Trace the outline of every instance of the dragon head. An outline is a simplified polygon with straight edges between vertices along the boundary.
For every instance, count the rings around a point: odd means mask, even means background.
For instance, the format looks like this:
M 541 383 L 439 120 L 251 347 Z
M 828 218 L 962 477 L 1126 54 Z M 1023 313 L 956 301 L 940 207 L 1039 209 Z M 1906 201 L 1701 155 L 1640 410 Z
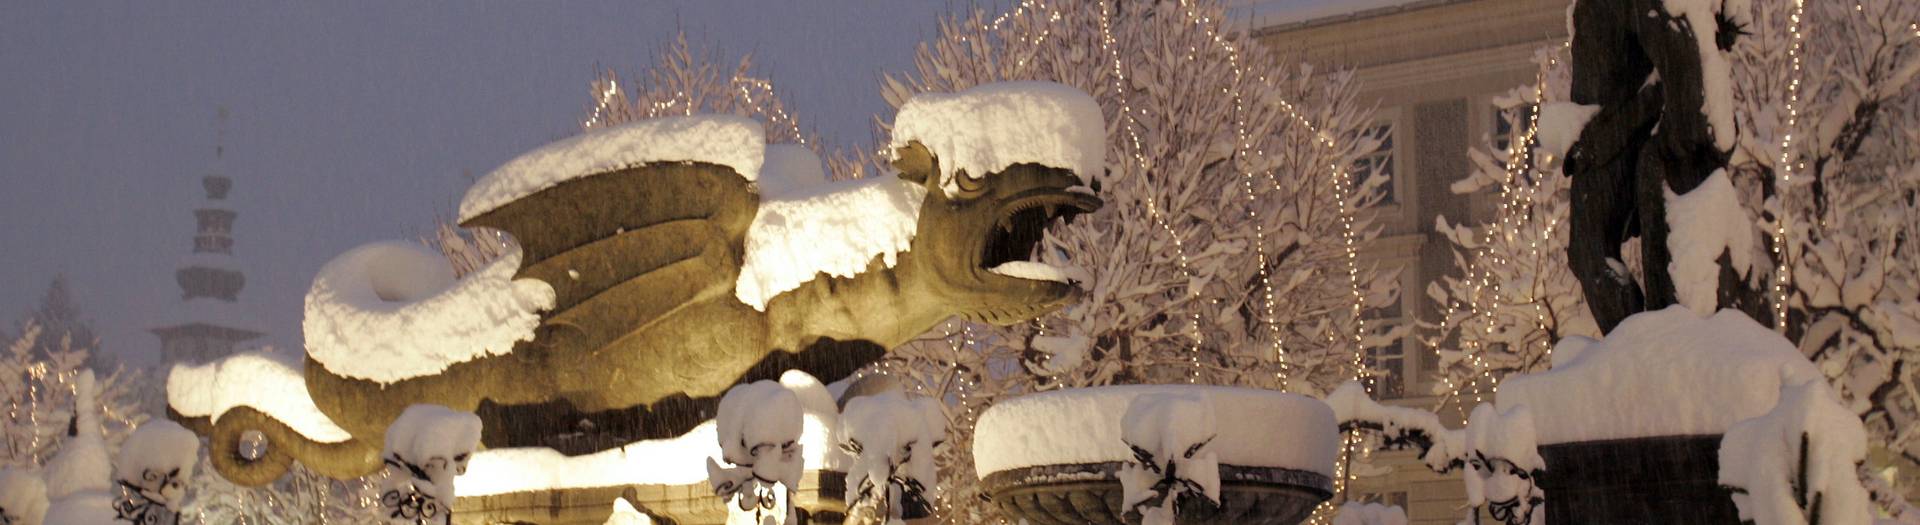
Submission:
M 1044 231 L 1057 220 L 1070 221 L 1077 215 L 1095 211 L 1103 204 L 1071 170 L 1021 163 L 989 176 L 974 176 L 963 171 L 952 174 L 957 192 L 951 195 L 940 186 L 939 160 L 917 141 L 897 149 L 893 163 L 901 178 L 925 185 L 927 190 L 911 252 L 927 266 L 929 287 L 962 315 L 976 321 L 1005 325 L 1029 320 L 1077 301 L 1080 290 L 1064 270 L 1033 261 Z

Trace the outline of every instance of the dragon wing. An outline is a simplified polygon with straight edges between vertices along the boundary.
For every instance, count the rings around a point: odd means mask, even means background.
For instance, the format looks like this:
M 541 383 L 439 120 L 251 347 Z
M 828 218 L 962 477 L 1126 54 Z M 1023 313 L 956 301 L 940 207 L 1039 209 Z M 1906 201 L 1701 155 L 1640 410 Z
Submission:
M 548 352 L 592 351 L 645 328 L 680 306 L 715 297 L 730 297 L 740 270 L 742 245 L 759 200 L 747 180 L 729 167 L 697 161 L 649 164 L 568 180 L 485 212 L 463 222 L 461 226 L 494 228 L 511 234 L 523 248 L 523 260 L 516 277 L 537 279 L 551 285 L 556 295 L 555 307 L 545 314 L 532 344 Z

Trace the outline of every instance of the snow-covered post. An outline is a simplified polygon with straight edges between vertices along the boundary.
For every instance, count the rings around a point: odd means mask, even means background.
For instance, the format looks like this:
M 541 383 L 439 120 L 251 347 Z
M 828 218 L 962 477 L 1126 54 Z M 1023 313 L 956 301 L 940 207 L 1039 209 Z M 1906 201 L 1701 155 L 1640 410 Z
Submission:
M 120 487 L 120 494 L 114 502 L 114 509 L 120 520 L 143 525 L 174 524 L 179 522 L 179 515 L 186 496 L 188 480 L 192 479 L 194 466 L 198 460 L 199 438 L 189 430 L 169 420 L 155 420 L 143 425 L 123 443 L 115 464 L 115 483 Z
M 1871 521 L 1869 492 L 1858 477 L 1858 467 L 1865 459 L 1867 450 L 1866 431 L 1859 419 L 1839 403 L 1829 387 L 1818 380 L 1782 387 L 1778 404 L 1768 413 L 1736 423 L 1727 431 L 1721 440 L 1719 482 L 1731 490 L 1741 519 L 1760 525 L 1866 524 Z
M 897 391 L 849 399 L 843 413 L 838 437 L 841 447 L 852 459 L 846 482 L 850 523 L 892 523 L 896 520 L 928 516 L 939 493 L 936 453 L 946 437 L 946 420 L 935 400 L 928 398 L 908 399 Z
M 465 472 L 467 462 L 478 445 L 481 432 L 481 420 L 472 413 L 455 411 L 444 406 L 417 404 L 408 407 L 387 429 L 382 458 L 388 473 L 380 492 L 380 517 L 388 524 L 422 525 L 451 523 L 455 476 Z
M 48 511 L 47 487 L 40 478 L 24 471 L 3 468 L 0 472 L 0 524 L 11 525 L 41 525 Z
M 1538 478 L 1547 468 L 1538 451 L 1532 418 L 1525 406 L 1500 411 L 1490 404 L 1480 404 L 1473 412 L 1466 430 L 1466 486 L 1470 503 L 1487 508 L 1491 516 L 1509 525 L 1543 525 L 1546 521 L 1545 494 L 1538 484 Z
M 1122 508 L 1129 517 L 1138 515 L 1140 525 L 1172 525 L 1179 508 L 1202 498 L 1214 505 L 1220 504 L 1220 471 L 1218 457 L 1208 446 L 1217 437 L 1215 417 L 1211 404 L 1199 393 L 1157 393 L 1138 396 L 1132 401 L 1122 419 L 1122 438 L 1135 458 L 1120 468 L 1117 475 L 1123 489 Z
M 50 502 L 46 524 L 51 525 L 98 525 L 116 520 L 110 494 L 113 468 L 98 413 L 96 382 L 93 371 L 82 369 L 75 378 L 74 408 L 68 439 L 62 443 L 60 451 L 46 466 L 47 495 Z
M 729 506 L 729 522 L 761 525 L 794 524 L 797 517 L 793 509 L 793 497 L 804 471 L 801 440 L 804 410 L 798 396 L 776 381 L 759 381 L 733 387 L 722 397 L 716 419 L 717 433 L 722 460 L 734 466 L 723 467 L 711 459 L 707 461 L 709 481 L 717 496 L 735 505 Z

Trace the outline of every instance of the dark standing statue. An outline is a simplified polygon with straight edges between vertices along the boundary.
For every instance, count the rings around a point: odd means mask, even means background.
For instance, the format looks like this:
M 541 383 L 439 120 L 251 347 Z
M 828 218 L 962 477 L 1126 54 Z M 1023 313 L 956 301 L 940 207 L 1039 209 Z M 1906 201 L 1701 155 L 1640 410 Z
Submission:
M 1710 72 L 1696 36 L 1703 34 L 1717 52 L 1731 49 L 1742 30 L 1736 22 L 1744 13 L 1690 18 L 1712 21 L 1711 27 L 1696 27 L 1685 14 L 1670 12 L 1665 0 L 1578 1 L 1572 12 L 1572 102 L 1600 106 L 1568 154 L 1565 171 L 1573 178 L 1571 190 L 1569 264 L 1602 331 L 1610 331 L 1630 314 L 1660 309 L 1678 302 L 1672 276 L 1665 271 L 1673 258 L 1667 244 L 1669 233 L 1663 191 L 1686 194 L 1728 163 L 1730 145 L 1716 144 L 1715 131 L 1731 136 L 1735 129 L 1713 130 L 1707 109 Z M 1719 288 L 1721 306 L 1741 308 L 1763 322 L 1770 319 L 1763 295 L 1723 263 Z M 1621 244 L 1634 237 L 1640 237 L 1644 290 L 1608 260 L 1622 261 Z M 1718 0 L 1702 0 L 1698 9 L 1721 5 Z
M 680 435 L 713 415 L 719 396 L 733 384 L 776 378 L 787 369 L 800 369 L 831 383 L 954 315 L 999 324 L 1021 322 L 1074 302 L 1079 292 L 1071 283 L 1016 278 L 986 271 L 1006 261 L 1027 260 L 1051 221 L 1095 210 L 1103 203 L 1087 192 L 1068 191 L 1084 182 L 1067 170 L 1022 163 L 980 179 L 959 172 L 961 192 L 951 198 L 939 187 L 939 160 L 916 142 L 897 152 L 899 177 L 927 188 L 911 246 L 890 268 L 876 258 L 864 272 L 850 278 L 820 277 L 771 299 L 762 312 L 736 299 L 734 286 L 742 267 L 743 242 L 761 197 L 753 186 L 730 168 L 704 163 L 657 163 L 572 179 L 479 215 L 462 225 L 502 229 L 519 241 L 524 255 L 517 277 L 546 281 L 557 294 L 555 308 L 543 313 L 534 338 L 517 344 L 512 352 L 453 364 L 443 373 L 384 384 L 337 375 L 309 357 L 304 376 L 316 405 L 354 438 L 337 444 L 317 444 L 264 413 L 242 406 L 227 412 L 212 426 L 204 418 L 188 421 L 212 435 L 214 463 L 225 477 L 239 484 L 263 484 L 278 478 L 294 458 L 330 477 L 360 476 L 374 471 L 385 427 L 408 405 L 426 402 L 478 413 L 484 421 L 486 447 L 547 446 L 572 455 L 602 450 L 638 440 Z M 247 431 L 261 431 L 270 443 L 264 457 L 244 458 L 239 449 Z

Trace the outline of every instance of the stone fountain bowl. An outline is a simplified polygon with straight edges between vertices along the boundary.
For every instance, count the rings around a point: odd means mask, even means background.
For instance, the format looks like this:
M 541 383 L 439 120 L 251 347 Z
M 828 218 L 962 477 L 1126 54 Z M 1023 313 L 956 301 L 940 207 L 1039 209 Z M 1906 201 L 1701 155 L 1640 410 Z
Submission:
M 1214 413 L 1214 438 L 1208 446 L 1220 463 L 1221 500 L 1218 506 L 1202 497 L 1182 497 L 1176 507 L 1176 522 L 1185 525 L 1216 524 L 1297 525 L 1332 494 L 1331 474 L 1340 438 L 1332 411 L 1321 401 L 1304 396 L 1250 388 L 1185 385 L 1132 385 L 1060 390 L 1000 401 L 981 415 L 974 437 L 975 469 L 982 474 L 983 491 L 1008 518 L 1041 525 L 1122 524 L 1131 522 L 1122 506 L 1123 490 L 1116 473 L 1134 457 L 1123 439 L 1121 419 L 1134 399 L 1144 394 L 1172 393 L 1203 396 Z
M 1114 473 L 1124 464 L 1117 462 L 1029 467 L 993 473 L 983 479 L 985 492 L 1005 515 L 1037 525 L 1128 524 L 1122 504 L 1123 490 Z M 1221 465 L 1221 502 L 1217 506 L 1203 498 L 1181 498 L 1176 522 L 1185 525 L 1219 524 L 1294 525 L 1306 519 L 1317 505 L 1331 497 L 1331 478 L 1318 473 L 1282 468 Z

